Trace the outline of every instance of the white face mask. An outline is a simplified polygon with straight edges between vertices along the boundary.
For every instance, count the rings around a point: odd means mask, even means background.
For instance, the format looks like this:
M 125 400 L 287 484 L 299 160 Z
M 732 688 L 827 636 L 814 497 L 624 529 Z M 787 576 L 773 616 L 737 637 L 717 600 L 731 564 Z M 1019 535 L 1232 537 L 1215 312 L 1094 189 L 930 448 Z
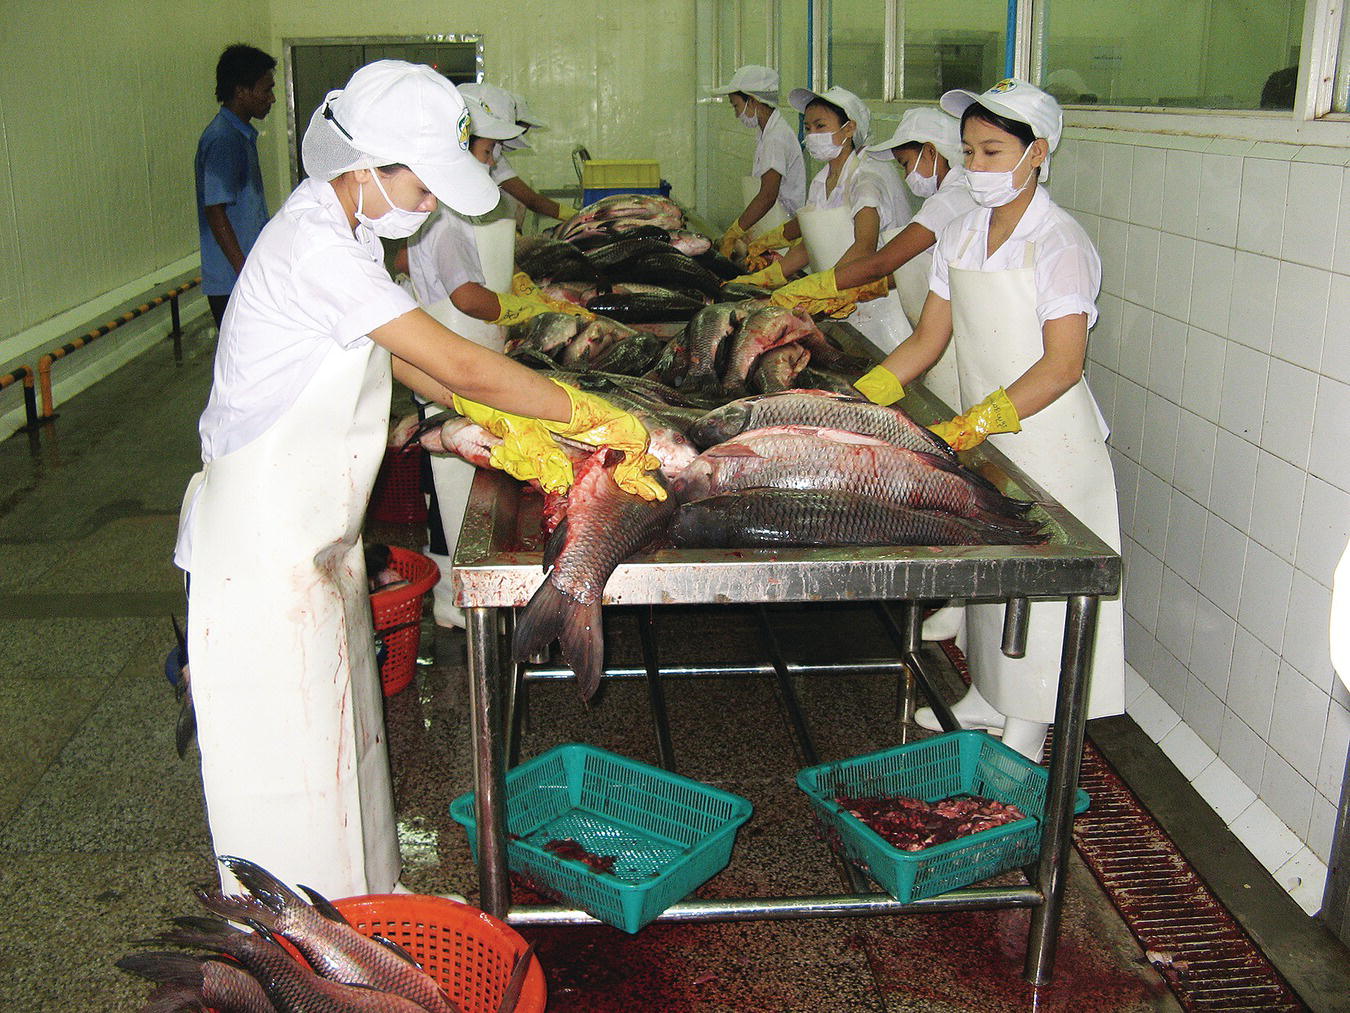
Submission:
M 933 160 L 933 174 L 928 176 L 921 175 L 919 171 L 923 160 L 923 151 L 921 150 L 913 171 L 907 174 L 906 183 L 915 196 L 924 199 L 933 195 L 938 191 L 938 184 L 936 164 L 936 151 Z
M 808 153 L 817 161 L 828 162 L 839 156 L 843 149 L 842 143 L 836 143 L 833 139 L 833 133 L 820 132 L 818 133 L 808 133 L 805 137 L 805 146 Z
M 1027 178 L 1020 187 L 1014 184 L 1014 175 L 1031 150 L 1030 145 L 1011 171 L 997 172 L 967 170 L 965 177 L 973 198 L 980 207 L 995 208 L 1009 204 L 1031 182 L 1032 174 L 1028 174 Z
M 737 118 L 740 123 L 749 128 L 758 130 L 759 126 L 758 119 L 750 110 L 748 103 L 741 112 L 737 114 Z
M 490 151 L 490 163 L 494 168 L 502 157 L 503 151 L 503 145 L 499 142 L 493 145 Z
M 377 188 L 391 208 L 378 218 L 371 218 L 363 213 L 364 186 L 358 189 L 358 202 L 355 214 L 358 221 L 368 226 L 378 236 L 389 239 L 398 239 L 410 237 L 419 229 L 429 216 L 430 212 L 421 212 L 411 211 L 398 207 L 392 200 L 382 186 L 377 169 L 371 168 L 369 172 Z

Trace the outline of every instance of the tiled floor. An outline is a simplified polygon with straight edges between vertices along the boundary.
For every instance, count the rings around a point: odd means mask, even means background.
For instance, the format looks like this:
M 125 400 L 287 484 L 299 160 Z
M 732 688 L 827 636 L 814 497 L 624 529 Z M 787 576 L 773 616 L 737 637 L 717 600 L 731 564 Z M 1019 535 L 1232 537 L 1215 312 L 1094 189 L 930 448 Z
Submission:
M 188 338 L 189 360 L 176 369 L 166 348 L 145 356 L 67 406 L 33 455 L 23 435 L 0 444 L 0 743 L 7 758 L 0 799 L 0 1010 L 134 1010 L 147 989 L 114 969 L 112 962 L 173 916 L 195 911 L 190 887 L 214 875 L 193 752 L 181 762 L 172 748 L 176 704 L 160 672 L 172 636 L 167 615 L 182 612 L 181 578 L 168 562 L 181 490 L 196 466 L 195 424 L 209 385 L 211 331 L 197 324 Z M 1178 1008 L 1090 876 L 1074 861 L 1055 984 L 1037 993 L 1019 978 L 1028 914 L 1010 911 L 861 919 L 653 926 L 633 937 L 605 927 L 536 930 L 555 1010 L 1153 1010 Z M 703 889 L 704 896 L 840 891 L 840 881 L 792 779 L 801 764 L 770 685 L 762 681 L 721 679 L 671 683 L 667 692 L 678 770 L 750 797 L 756 814 L 740 834 L 731 866 Z M 462 634 L 427 631 L 438 661 L 387 706 L 407 885 L 429 892 L 477 892 L 464 834 L 447 816 L 448 801 L 469 787 L 470 761 Z M 525 756 L 564 741 L 587 741 L 648 761 L 656 754 L 642 685 L 611 680 L 594 706 L 584 708 L 567 682 L 532 686 Z M 799 692 L 823 758 L 848 756 L 896 741 L 892 679 L 800 679 Z M 786 654 L 801 660 L 885 652 L 880 628 L 864 606 L 773 614 Z M 759 635 L 750 613 L 671 610 L 659 614 L 661 649 L 672 654 L 693 643 L 705 658 L 760 660 Z M 633 650 L 635 613 L 610 616 L 616 661 Z M 406 541 L 407 531 L 374 532 Z

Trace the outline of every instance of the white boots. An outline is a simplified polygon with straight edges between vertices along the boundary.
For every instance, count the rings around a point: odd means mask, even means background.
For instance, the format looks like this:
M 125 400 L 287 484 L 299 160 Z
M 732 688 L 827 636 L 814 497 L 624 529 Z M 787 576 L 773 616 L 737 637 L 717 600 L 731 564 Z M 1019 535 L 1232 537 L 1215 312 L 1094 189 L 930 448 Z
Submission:
M 942 606 L 922 622 L 921 639 L 927 641 L 943 641 L 955 638 L 962 632 L 965 615 L 964 602 Z
M 463 611 L 453 604 L 454 595 L 451 577 L 452 563 L 451 556 L 431 553 L 428 546 L 423 546 L 422 553 L 435 562 L 440 570 L 441 578 L 432 589 L 433 601 L 433 613 L 436 625 L 462 629 L 466 626 Z
M 1003 729 L 1005 721 L 1004 715 L 995 709 L 992 704 L 985 700 L 972 685 L 964 696 L 952 706 L 952 712 L 962 728 L 998 732 Z M 931 708 L 925 707 L 915 711 L 914 721 L 921 727 L 936 731 L 942 731 L 942 727 Z
M 972 684 L 967 692 L 951 709 L 962 729 L 976 729 L 1002 735 L 1003 743 L 1036 763 L 1041 763 L 1049 725 L 1045 723 L 1006 717 L 985 700 Z M 915 711 L 914 720 L 920 727 L 935 731 L 943 730 L 932 709 L 925 707 Z

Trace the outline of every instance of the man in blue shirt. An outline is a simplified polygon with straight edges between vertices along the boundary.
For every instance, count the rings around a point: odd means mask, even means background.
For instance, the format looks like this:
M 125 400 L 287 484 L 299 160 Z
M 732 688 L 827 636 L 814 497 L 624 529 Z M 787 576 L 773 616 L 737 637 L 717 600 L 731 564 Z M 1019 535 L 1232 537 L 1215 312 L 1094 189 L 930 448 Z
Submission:
M 237 43 L 224 50 L 216 67 L 216 98 L 223 106 L 200 137 L 195 160 L 195 172 L 202 268 L 202 287 L 218 327 L 222 322 L 228 298 L 248 253 L 269 218 L 257 152 L 257 132 L 249 120 L 265 118 L 274 102 L 275 58 L 253 47 Z

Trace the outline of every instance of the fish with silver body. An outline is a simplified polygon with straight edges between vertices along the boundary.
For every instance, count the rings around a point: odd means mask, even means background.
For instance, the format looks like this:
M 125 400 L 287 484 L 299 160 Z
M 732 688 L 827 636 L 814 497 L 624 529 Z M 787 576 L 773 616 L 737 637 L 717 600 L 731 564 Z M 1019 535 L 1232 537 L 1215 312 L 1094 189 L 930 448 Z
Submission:
M 806 426 L 785 426 L 775 428 L 751 430 L 706 450 L 683 470 L 675 484 L 676 494 L 685 502 L 754 487 L 849 492 L 917 509 L 941 510 L 1016 534 L 1036 535 L 1040 526 L 1024 516 L 1034 504 L 1006 497 L 981 477 L 946 458 L 901 447 L 857 433 Z
M 586 322 L 579 315 L 557 312 L 547 312 L 535 316 L 521 323 L 507 328 L 503 354 L 511 356 L 522 350 L 536 351 L 552 357 L 565 347 L 577 334 Z
M 748 430 L 790 425 L 816 426 L 869 435 L 901 447 L 936 454 L 955 461 L 955 454 L 945 442 L 901 409 L 876 405 L 857 396 L 845 396 L 819 390 L 796 389 L 770 395 L 737 399 L 711 411 L 697 421 L 689 431 L 690 438 L 701 448 L 713 446 Z
M 732 339 L 722 375 L 721 386 L 725 394 L 743 393 L 752 367 L 762 355 L 772 349 L 801 339 L 816 329 L 808 317 L 804 318 L 791 310 L 771 305 L 755 310 L 743 323 Z
M 936 510 L 922 510 L 848 491 L 752 488 L 682 504 L 669 527 L 673 544 L 685 548 L 712 548 L 880 546 L 991 544 L 1027 544 L 1045 540 L 1041 537 L 1019 536 L 977 521 Z
M 798 374 L 805 368 L 811 357 L 810 351 L 802 345 L 794 342 L 772 349 L 764 354 L 754 366 L 750 378 L 750 387 L 762 394 L 773 394 L 791 389 Z

